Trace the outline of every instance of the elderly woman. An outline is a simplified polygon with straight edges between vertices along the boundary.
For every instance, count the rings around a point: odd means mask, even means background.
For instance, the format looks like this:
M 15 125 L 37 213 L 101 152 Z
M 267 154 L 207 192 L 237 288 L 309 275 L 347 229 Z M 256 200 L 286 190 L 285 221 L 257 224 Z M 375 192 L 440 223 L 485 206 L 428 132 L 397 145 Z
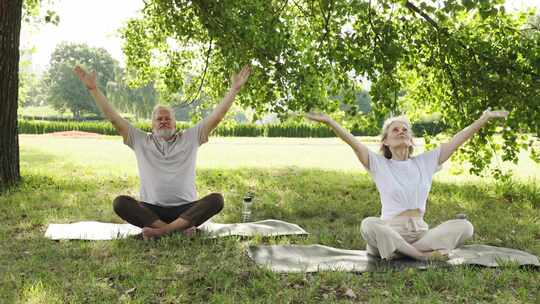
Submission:
M 362 220 L 361 233 L 367 244 L 367 252 L 372 255 L 379 256 L 384 259 L 391 259 L 398 253 L 420 260 L 426 260 L 443 256 L 449 251 L 461 245 L 473 235 L 473 225 L 465 219 L 456 219 L 447 221 L 430 230 L 423 218 L 426 210 L 427 197 L 431 187 L 433 174 L 461 145 L 475 134 L 485 124 L 492 118 L 507 118 L 508 111 L 492 111 L 486 110 L 479 119 L 458 133 L 449 141 L 432 150 L 413 156 L 413 136 L 410 123 L 405 116 L 390 118 L 383 125 L 381 145 L 382 155 L 373 152 L 328 116 L 323 114 L 306 114 L 307 119 L 327 124 L 344 141 L 351 146 L 360 161 L 374 180 L 380 195 L 382 208 L 381 217 L 369 217 Z

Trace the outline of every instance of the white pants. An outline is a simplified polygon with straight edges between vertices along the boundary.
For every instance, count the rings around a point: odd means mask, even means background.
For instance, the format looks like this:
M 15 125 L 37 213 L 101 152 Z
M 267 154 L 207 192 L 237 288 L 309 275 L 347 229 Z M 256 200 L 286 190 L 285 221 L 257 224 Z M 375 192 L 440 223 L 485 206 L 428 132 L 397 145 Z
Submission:
M 443 249 L 450 250 L 460 246 L 473 235 L 473 225 L 468 221 L 464 219 L 456 219 L 447 221 L 430 230 L 426 222 L 420 217 L 398 216 L 389 220 L 385 220 L 375 217 L 369 217 L 364 219 L 361 224 L 361 234 L 367 243 L 367 252 L 372 255 L 379 256 L 384 259 L 392 258 L 396 250 L 402 241 L 410 244 L 418 250 L 423 252 Z

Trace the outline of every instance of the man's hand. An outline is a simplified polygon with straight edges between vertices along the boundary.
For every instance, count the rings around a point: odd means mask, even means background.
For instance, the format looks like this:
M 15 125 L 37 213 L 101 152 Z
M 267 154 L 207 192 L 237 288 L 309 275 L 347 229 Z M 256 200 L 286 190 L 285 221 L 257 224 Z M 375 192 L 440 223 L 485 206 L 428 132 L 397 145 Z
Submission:
M 236 74 L 231 77 L 231 87 L 229 91 L 222 100 L 216 107 L 209 116 L 204 119 L 203 132 L 201 137 L 199 140 L 201 144 L 207 141 L 207 138 L 210 133 L 220 122 L 224 117 L 227 112 L 230 108 L 236 96 L 249 77 L 251 70 L 250 65 L 245 65 L 240 72 Z
M 317 122 L 325 123 L 325 124 L 331 121 L 331 119 L 328 115 L 320 113 L 308 113 L 304 116 L 310 120 Z
M 239 91 L 241 88 L 246 82 L 251 72 L 251 68 L 249 64 L 244 66 L 240 72 L 236 74 L 231 77 L 231 88 L 237 91 Z
M 89 92 L 98 107 L 104 114 L 107 119 L 111 122 L 118 132 L 123 138 L 125 143 L 127 142 L 129 126 L 129 123 L 120 116 L 114 109 L 110 104 L 107 99 L 100 90 L 97 90 L 96 76 L 96 72 L 88 73 L 81 67 L 77 65 L 73 71 L 90 92 Z
M 96 76 L 96 72 L 94 71 L 91 73 L 87 73 L 83 68 L 78 65 L 73 69 L 74 73 L 78 76 L 81 81 L 86 87 L 89 90 L 93 90 L 97 88 Z

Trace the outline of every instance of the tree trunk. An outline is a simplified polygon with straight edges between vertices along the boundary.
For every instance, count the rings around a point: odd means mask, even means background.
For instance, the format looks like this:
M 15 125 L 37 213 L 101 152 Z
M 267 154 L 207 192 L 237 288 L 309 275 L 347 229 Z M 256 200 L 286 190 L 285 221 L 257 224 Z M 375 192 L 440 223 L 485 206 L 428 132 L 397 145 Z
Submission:
M 0 190 L 4 189 L 20 181 L 19 155 L 19 149 L 17 125 L 17 120 L 19 72 L 19 50 L 22 8 L 22 0 L 0 0 Z
M 81 117 L 80 110 L 73 110 L 74 120 L 79 121 L 81 120 Z

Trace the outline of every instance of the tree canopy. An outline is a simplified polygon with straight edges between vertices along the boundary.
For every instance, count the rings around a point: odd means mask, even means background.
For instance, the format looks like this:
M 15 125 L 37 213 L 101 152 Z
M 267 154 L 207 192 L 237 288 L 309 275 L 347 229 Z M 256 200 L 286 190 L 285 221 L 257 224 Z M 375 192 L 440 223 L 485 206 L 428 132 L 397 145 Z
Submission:
M 352 105 L 350 115 L 355 115 L 356 94 L 369 82 L 371 102 L 370 118 L 379 121 L 392 113 L 405 113 L 414 117 L 420 113 L 439 113 L 442 121 L 454 132 L 471 123 L 487 108 L 511 110 L 511 114 L 504 128 L 499 131 L 494 124 L 483 129 L 463 151 L 470 156 L 477 171 L 487 165 L 498 145 L 487 145 L 495 131 L 503 135 L 504 160 L 516 160 L 518 151 L 527 143 L 526 133 L 540 134 L 540 30 L 531 20 L 533 13 L 509 13 L 504 10 L 504 0 L 446 0 L 442 1 L 372 0 L 191 0 L 148 0 L 145 6 L 142 19 L 130 20 L 124 32 L 128 68 L 135 82 L 148 82 L 158 76 L 169 92 L 183 91 L 186 104 L 205 94 L 215 101 L 226 89 L 228 76 L 244 64 L 251 63 L 255 68 L 247 88 L 240 96 L 240 103 L 259 112 L 273 112 L 283 115 L 290 111 L 308 111 L 316 109 L 328 112 L 336 111 L 342 103 Z

